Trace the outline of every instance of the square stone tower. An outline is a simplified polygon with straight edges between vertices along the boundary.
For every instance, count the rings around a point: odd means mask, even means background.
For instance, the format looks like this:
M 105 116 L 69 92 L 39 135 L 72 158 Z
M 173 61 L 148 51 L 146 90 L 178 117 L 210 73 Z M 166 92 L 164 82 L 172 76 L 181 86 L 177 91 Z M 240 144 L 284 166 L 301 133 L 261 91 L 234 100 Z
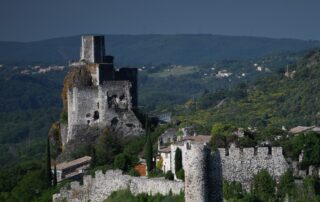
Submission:
M 91 35 L 89 36 L 82 36 L 82 44 L 80 54 L 80 60 L 89 63 L 103 63 L 105 58 L 105 45 L 104 36 L 95 36 Z

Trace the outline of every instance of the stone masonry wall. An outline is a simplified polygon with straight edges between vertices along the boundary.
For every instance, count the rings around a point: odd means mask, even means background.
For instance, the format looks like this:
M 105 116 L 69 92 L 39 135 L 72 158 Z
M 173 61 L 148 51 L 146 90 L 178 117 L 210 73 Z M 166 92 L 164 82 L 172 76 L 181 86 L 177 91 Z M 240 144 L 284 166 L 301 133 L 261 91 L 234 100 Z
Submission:
M 121 171 L 117 170 L 111 170 L 103 174 L 102 171 L 96 171 L 94 179 L 90 176 L 84 176 L 83 181 L 83 185 L 80 185 L 79 182 L 72 182 L 69 189 L 65 188 L 61 189 L 59 194 L 53 194 L 53 202 L 60 202 L 64 200 L 75 202 L 85 202 L 90 200 L 92 202 L 100 202 L 106 199 L 110 196 L 112 192 L 120 190 L 129 189 L 132 193 L 136 195 L 142 193 L 146 193 L 152 195 L 154 195 L 158 193 L 164 195 L 169 195 L 170 191 L 174 194 L 179 194 L 184 191 L 184 183 L 182 182 L 171 181 L 157 178 L 152 179 L 123 175 Z
M 130 82 L 126 81 L 109 81 L 99 86 L 80 88 L 74 88 L 68 91 L 68 131 L 67 138 L 63 137 L 67 142 L 75 138 L 75 136 L 79 130 L 86 128 L 90 126 L 95 126 L 101 128 L 109 127 L 125 136 L 138 135 L 143 132 L 141 124 L 131 109 Z
M 227 154 L 226 149 L 222 148 L 218 148 L 218 152 L 213 160 L 217 164 L 221 164 L 222 175 L 224 180 L 231 181 L 236 181 L 241 182 L 243 187 L 247 190 L 250 190 L 251 184 L 253 177 L 258 171 L 262 169 L 266 169 L 277 181 L 283 173 L 287 170 L 289 166 L 284 157 L 282 151 L 282 147 L 274 147 L 270 148 L 270 151 L 268 147 L 264 147 L 252 148 L 242 148 L 244 149 L 236 148 L 234 144 L 232 144 Z M 214 165 L 217 171 L 217 169 L 220 165 Z
M 208 191 L 207 186 L 208 188 L 207 171 L 207 158 L 209 153 L 207 146 L 202 143 L 198 144 L 191 144 L 187 142 L 186 145 L 186 149 L 188 150 L 185 154 L 185 164 L 184 168 L 185 172 L 185 202 L 204 202 L 211 201 L 208 197 Z

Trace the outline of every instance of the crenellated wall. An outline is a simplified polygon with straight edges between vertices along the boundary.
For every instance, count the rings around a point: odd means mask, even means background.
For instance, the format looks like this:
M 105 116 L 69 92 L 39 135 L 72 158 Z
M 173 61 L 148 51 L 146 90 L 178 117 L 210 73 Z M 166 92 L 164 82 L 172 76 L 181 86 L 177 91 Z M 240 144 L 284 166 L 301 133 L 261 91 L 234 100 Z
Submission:
M 158 194 L 167 195 L 171 192 L 175 195 L 177 195 L 184 191 L 184 183 L 182 182 L 172 181 L 156 178 L 151 179 L 139 177 L 134 177 L 126 175 L 123 175 L 121 171 L 117 170 L 111 170 L 103 174 L 102 171 L 96 171 L 95 177 L 88 176 L 84 176 L 83 181 L 83 185 L 81 185 L 76 181 L 71 183 L 70 188 L 65 188 L 60 190 L 60 193 L 53 195 L 53 202 L 61 202 L 64 200 L 70 201 L 85 202 L 90 200 L 92 202 L 100 202 L 106 199 L 110 196 L 112 192 L 120 190 L 128 189 L 135 195 L 142 193 L 146 193 L 152 195 Z
M 245 148 L 241 149 L 236 147 L 233 143 L 228 150 L 221 148 L 218 149 L 218 154 L 216 154 L 214 160 L 218 164 L 222 165 L 215 165 L 215 167 L 221 166 L 222 174 L 224 180 L 231 181 L 237 181 L 242 183 L 243 187 L 247 190 L 251 189 L 250 188 L 253 177 L 258 171 L 262 169 L 266 169 L 277 181 L 283 173 L 289 168 L 289 166 L 284 157 L 282 151 L 282 147 L 269 147 Z
M 157 193 L 168 195 L 171 189 L 173 194 L 178 194 L 183 190 L 185 193 L 185 202 L 192 202 L 222 201 L 222 184 L 223 180 L 240 182 L 246 190 L 250 190 L 253 177 L 259 170 L 265 169 L 277 180 L 289 167 L 282 153 L 282 147 L 277 147 L 237 148 L 233 143 L 228 150 L 221 148 L 212 153 L 210 149 L 205 143 L 199 143 L 187 141 L 180 145 L 175 145 L 182 149 L 183 159 L 183 165 L 185 172 L 185 182 L 177 181 L 170 181 L 162 179 L 135 177 L 121 174 L 121 171 L 107 171 L 104 175 L 101 171 L 97 171 L 94 178 L 85 175 L 82 186 L 77 182 L 73 182 L 70 189 L 62 189 L 59 194 L 53 196 L 53 202 L 61 202 L 64 198 L 68 201 L 101 201 L 105 199 L 114 191 L 125 189 L 129 189 L 133 194 L 146 193 L 153 195 Z

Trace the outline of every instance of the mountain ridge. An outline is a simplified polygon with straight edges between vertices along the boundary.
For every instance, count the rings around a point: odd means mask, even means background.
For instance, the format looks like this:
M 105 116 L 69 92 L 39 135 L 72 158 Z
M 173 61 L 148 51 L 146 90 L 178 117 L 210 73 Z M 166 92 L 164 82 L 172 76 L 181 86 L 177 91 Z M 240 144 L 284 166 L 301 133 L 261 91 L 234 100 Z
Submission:
M 119 65 L 141 65 L 150 64 L 154 65 L 165 64 L 180 64 L 184 65 L 207 64 L 219 60 L 233 60 L 246 59 L 260 57 L 270 54 L 285 52 L 295 52 L 320 47 L 320 41 L 312 40 L 288 39 L 283 38 L 279 39 L 263 37 L 243 36 L 231 36 L 204 34 L 179 34 L 171 35 L 150 34 L 146 35 L 106 35 L 106 52 L 116 57 L 116 63 Z M 0 41 L 0 63 L 53 63 L 66 64 L 70 59 L 77 60 L 79 57 L 80 35 L 75 36 L 61 37 L 56 38 L 29 42 L 10 42 Z

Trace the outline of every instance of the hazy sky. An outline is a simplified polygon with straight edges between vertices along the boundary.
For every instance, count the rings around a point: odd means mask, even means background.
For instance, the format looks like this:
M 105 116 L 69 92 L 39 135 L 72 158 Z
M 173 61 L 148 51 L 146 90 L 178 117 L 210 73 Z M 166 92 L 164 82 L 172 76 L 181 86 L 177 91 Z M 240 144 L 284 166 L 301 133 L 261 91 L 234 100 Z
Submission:
M 0 41 L 30 41 L 57 37 L 92 33 L 109 34 L 168 34 L 191 33 L 202 33 L 258 36 L 312 39 L 320 39 L 320 0 L 0 0 Z

